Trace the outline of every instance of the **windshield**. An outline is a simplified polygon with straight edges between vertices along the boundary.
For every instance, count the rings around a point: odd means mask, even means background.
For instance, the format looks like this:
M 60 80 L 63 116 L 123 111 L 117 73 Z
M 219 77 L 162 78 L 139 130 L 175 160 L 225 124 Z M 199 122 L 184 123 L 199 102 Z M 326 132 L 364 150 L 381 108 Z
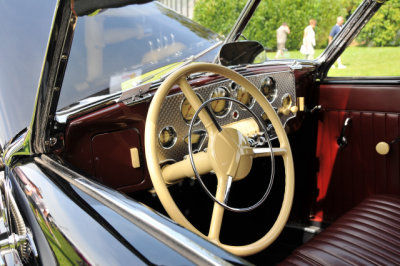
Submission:
M 156 72 L 169 70 L 177 66 L 176 62 L 180 62 L 191 56 L 196 55 L 217 43 L 221 39 L 218 35 L 156 2 L 145 4 L 128 6 L 121 8 L 108 9 L 91 16 L 79 17 L 77 23 L 69 60 L 65 75 L 58 108 L 59 109 L 91 96 L 103 95 L 120 91 L 124 89 L 123 83 L 152 71 Z M 216 55 L 218 48 L 199 58 L 200 62 L 212 62 Z
M 43 60 L 46 54 L 46 50 L 52 23 L 54 10 L 56 5 L 55 1 L 43 1 L 39 4 L 33 1 L 0 1 L 0 41 L 0 145 L 3 145 L 14 137 L 19 132 L 28 126 L 32 118 L 37 90 L 42 70 Z

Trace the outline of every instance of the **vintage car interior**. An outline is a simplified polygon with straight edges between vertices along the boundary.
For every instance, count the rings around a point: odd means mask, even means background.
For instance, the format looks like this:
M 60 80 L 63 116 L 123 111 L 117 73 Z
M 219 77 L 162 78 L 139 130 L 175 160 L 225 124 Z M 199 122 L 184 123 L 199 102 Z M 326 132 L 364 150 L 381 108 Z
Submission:
M 398 78 L 375 78 L 367 79 L 326 77 L 329 68 L 364 24 L 363 15 L 373 16 L 383 1 L 364 1 L 336 39 L 317 60 L 271 60 L 265 58 L 264 48 L 256 41 L 238 41 L 238 32 L 224 38 L 193 24 L 192 36 L 183 37 L 172 30 L 155 31 L 162 23 L 156 19 L 148 20 L 139 16 L 140 10 L 156 10 L 183 23 L 190 23 L 157 3 L 138 4 L 125 8 L 139 10 L 135 21 L 126 20 L 124 8 L 112 8 L 90 16 L 93 10 L 77 5 L 72 9 L 62 4 L 58 15 L 70 11 L 70 21 L 59 21 L 66 35 L 61 47 L 62 55 L 47 61 L 50 73 L 58 73 L 49 82 L 54 82 L 40 92 L 46 104 L 37 107 L 35 115 L 44 119 L 34 125 L 32 150 L 41 155 L 34 159 L 38 165 L 80 188 L 88 184 L 101 190 L 112 189 L 158 213 L 169 217 L 177 223 L 227 251 L 255 264 L 400 264 L 400 170 L 399 166 L 400 90 Z M 140 42 L 135 55 L 123 49 L 134 46 L 134 41 Z M 26 175 L 23 168 L 17 167 L 13 174 Z M 251 15 L 243 12 L 239 21 L 247 21 Z M 126 22 L 130 23 L 124 29 L 118 26 Z M 133 42 L 125 47 L 119 43 Z M 193 54 L 193 59 L 182 60 Z M 150 30 L 150 23 L 157 25 Z M 247 5 L 256 5 L 253 0 Z

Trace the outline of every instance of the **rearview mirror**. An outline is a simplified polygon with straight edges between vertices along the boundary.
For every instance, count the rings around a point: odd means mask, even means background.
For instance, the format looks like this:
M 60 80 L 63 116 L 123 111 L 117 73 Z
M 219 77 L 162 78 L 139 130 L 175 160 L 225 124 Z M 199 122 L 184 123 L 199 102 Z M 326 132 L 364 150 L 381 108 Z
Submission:
M 245 64 L 255 63 L 259 63 L 264 62 L 267 58 L 264 47 L 258 42 L 254 41 L 240 41 L 236 42 L 224 44 L 220 51 L 219 56 L 219 60 L 222 65 L 227 66 Z

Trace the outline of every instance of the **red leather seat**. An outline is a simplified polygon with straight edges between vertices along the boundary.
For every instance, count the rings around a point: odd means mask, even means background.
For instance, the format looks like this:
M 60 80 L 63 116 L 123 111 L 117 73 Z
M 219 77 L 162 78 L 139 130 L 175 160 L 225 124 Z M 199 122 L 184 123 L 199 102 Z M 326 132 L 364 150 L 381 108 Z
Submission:
M 294 251 L 291 256 L 281 263 L 283 265 L 400 265 L 400 196 L 395 196 L 382 195 L 369 198 L 337 220 L 324 231 Z

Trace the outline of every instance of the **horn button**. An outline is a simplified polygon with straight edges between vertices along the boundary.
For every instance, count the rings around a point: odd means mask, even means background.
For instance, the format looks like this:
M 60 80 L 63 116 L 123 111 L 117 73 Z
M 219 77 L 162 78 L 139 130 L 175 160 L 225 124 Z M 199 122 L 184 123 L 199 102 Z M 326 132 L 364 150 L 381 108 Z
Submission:
M 225 128 L 220 132 L 218 132 L 209 145 L 209 151 L 211 151 L 212 165 L 216 171 L 232 177 L 234 181 L 240 180 L 247 176 L 251 170 L 252 164 L 251 148 L 247 140 L 238 130 L 231 128 Z

